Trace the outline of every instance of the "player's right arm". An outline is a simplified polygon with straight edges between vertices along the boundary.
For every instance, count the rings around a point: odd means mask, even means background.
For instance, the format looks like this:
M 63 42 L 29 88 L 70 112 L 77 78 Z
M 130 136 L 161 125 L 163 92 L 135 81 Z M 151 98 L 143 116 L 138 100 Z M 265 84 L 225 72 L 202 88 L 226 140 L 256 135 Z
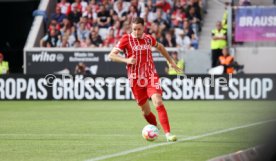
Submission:
M 134 56 L 130 57 L 131 58 L 126 58 L 122 57 L 119 55 L 117 54 L 121 51 L 117 50 L 119 49 L 113 48 L 111 52 L 109 53 L 108 58 L 112 60 L 110 61 L 119 62 L 125 63 L 128 64 L 135 64 L 136 62 L 136 58 L 135 60 Z
M 133 55 L 127 58 L 123 57 L 117 54 L 120 52 L 123 52 L 126 48 L 127 47 L 129 42 L 128 40 L 129 38 L 127 37 L 130 37 L 126 34 L 127 35 L 123 35 L 119 42 L 116 45 L 109 54 L 108 56 L 111 61 L 118 62 L 120 62 L 128 64 L 135 64 L 136 62 L 136 60 Z

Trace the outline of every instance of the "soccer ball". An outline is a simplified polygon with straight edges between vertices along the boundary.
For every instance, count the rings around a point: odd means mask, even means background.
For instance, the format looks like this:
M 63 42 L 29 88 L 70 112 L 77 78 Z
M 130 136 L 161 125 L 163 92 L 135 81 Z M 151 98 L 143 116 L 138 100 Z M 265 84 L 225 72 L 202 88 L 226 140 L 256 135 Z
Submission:
M 157 139 L 159 135 L 159 131 L 157 127 L 153 125 L 149 124 L 150 125 L 147 125 L 143 128 L 142 133 L 143 138 L 147 140 L 148 141 L 153 141 Z

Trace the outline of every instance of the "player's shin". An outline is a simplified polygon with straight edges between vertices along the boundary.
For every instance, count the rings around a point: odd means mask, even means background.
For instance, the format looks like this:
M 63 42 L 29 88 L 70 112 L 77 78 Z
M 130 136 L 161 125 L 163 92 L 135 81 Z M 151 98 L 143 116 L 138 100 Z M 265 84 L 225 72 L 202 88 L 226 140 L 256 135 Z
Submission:
M 155 108 L 157 109 L 157 110 L 160 123 L 163 129 L 165 134 L 168 133 L 170 133 L 170 126 L 168 117 L 167 112 L 164 106 L 165 105 L 161 105 Z
M 148 123 L 153 125 L 157 126 L 157 123 L 155 115 L 151 112 L 147 115 L 144 114 L 144 117 Z

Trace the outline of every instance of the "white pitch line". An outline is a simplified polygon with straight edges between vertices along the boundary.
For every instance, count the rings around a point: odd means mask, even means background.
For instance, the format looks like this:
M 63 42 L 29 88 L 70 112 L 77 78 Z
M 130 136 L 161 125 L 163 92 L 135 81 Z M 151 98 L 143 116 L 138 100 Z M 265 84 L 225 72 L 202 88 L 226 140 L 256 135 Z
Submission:
M 266 120 L 268 121 L 263 121 L 249 124 L 235 127 L 230 128 L 216 131 L 203 134 L 180 139 L 176 142 L 166 142 L 152 145 L 146 146 L 124 151 L 112 154 L 102 156 L 89 159 L 85 160 L 86 161 L 96 161 L 108 159 L 120 156 L 123 156 L 128 154 L 142 151 L 150 149 L 157 147 L 173 144 L 185 141 L 189 141 L 198 139 L 209 136 L 225 133 L 236 130 L 250 127 L 267 123 L 276 121 L 276 120 Z

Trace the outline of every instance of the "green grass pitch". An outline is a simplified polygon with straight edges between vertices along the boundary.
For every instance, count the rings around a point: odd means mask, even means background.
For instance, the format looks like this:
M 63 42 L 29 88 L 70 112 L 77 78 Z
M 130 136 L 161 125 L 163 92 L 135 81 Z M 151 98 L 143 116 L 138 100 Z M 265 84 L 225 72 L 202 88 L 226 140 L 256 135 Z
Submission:
M 105 160 L 113 161 L 204 161 L 220 155 L 226 154 L 257 145 L 260 139 L 260 134 L 265 128 L 265 124 L 257 125 L 199 138 L 185 141 L 181 141 L 174 144 L 162 144 L 166 142 L 162 131 L 157 141 L 152 142 L 148 142 L 143 139 L 141 135 L 141 130 L 146 124 L 135 101 L 22 101 L 0 101 L 0 161 L 82 161 L 105 156 L 112 154 L 116 154 L 143 147 L 147 150 L 140 151 L 138 150 L 131 153 L 127 153 L 123 155 L 111 157 Z M 245 125 L 273 118 L 276 108 L 276 102 L 272 101 L 164 101 L 169 115 L 171 125 L 172 133 L 176 134 L 180 140 L 182 139 L 217 131 Z M 155 114 L 157 112 L 152 108 Z

